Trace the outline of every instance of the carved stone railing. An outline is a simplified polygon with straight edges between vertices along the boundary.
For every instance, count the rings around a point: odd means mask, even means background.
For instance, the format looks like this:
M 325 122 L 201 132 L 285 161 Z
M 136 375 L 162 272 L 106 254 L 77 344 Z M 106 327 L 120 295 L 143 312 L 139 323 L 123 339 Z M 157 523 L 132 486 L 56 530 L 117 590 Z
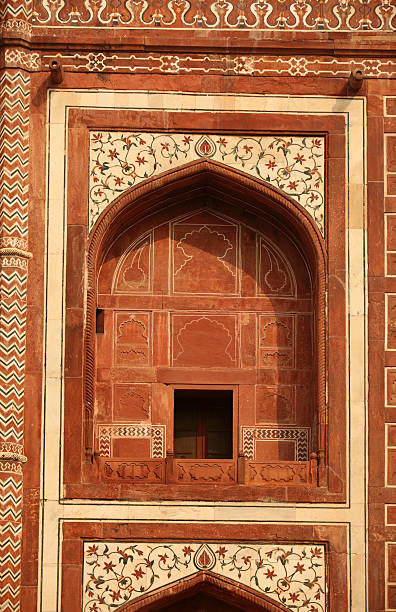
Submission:
M 237 471 L 237 466 L 235 460 L 220 460 L 208 459 L 204 460 L 188 459 L 175 459 L 173 462 L 173 472 L 174 482 L 181 484 L 203 483 L 214 484 L 238 484 Z
M 107 458 L 100 457 L 100 470 L 102 479 L 106 481 L 116 481 L 128 483 L 155 484 L 165 484 L 165 459 L 151 460 L 142 460 L 130 458 Z
M 102 480 L 141 484 L 171 484 L 190 485 L 195 483 L 208 484 L 262 486 L 278 486 L 305 485 L 318 486 L 317 465 L 317 455 L 313 452 L 309 461 L 283 461 L 263 462 L 250 460 L 241 455 L 236 459 L 178 459 L 169 453 L 165 459 L 150 460 L 127 458 L 117 458 L 99 457 L 99 466 Z
M 310 484 L 310 462 L 272 462 L 274 463 L 248 461 L 247 464 L 245 483 L 252 486 L 275 485 L 303 485 Z

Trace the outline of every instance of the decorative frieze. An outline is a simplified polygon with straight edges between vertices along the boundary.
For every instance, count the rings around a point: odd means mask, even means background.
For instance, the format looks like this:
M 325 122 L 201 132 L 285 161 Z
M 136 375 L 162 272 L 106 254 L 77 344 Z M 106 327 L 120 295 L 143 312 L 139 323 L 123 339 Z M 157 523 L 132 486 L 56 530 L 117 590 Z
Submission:
M 135 54 L 118 51 L 117 53 L 100 51 L 83 53 L 62 53 L 42 54 L 41 65 L 48 67 L 52 60 L 60 61 L 64 70 L 74 72 L 91 72 L 163 74 L 249 75 L 254 77 L 267 76 L 298 76 L 349 77 L 351 70 L 357 67 L 364 72 L 365 78 L 386 77 L 394 77 L 396 73 L 396 60 L 385 58 L 362 58 L 358 60 L 353 57 L 297 56 L 278 56 L 253 54 L 249 56 L 208 54 L 204 53 L 163 55 L 158 53 Z
M 165 171 L 195 160 L 210 159 L 247 173 L 272 185 L 300 204 L 310 214 L 320 231 L 324 232 L 325 201 L 324 178 L 325 142 L 323 137 L 238 135 L 146 133 L 91 131 L 90 137 L 89 226 L 91 230 L 100 214 L 122 193 L 143 181 Z
M 327 611 L 326 564 L 326 550 L 324 544 L 281 543 L 230 543 L 222 541 L 218 543 L 190 542 L 132 542 L 84 542 L 83 612 L 110 612 L 136 600 L 148 593 L 204 571 L 232 580 L 265 595 L 273 601 L 293 610 L 304 612 L 323 612 Z
M 44 0 L 36 0 L 34 8 L 33 21 L 34 25 L 81 27 L 133 28 L 198 29 L 221 29 L 232 30 L 237 29 L 279 31 L 341 31 L 345 32 L 368 31 L 386 32 L 396 30 L 396 8 L 391 0 L 371 0 L 363 3 L 358 0 L 324 0 L 318 3 L 313 0 L 286 0 L 276 3 L 265 0 L 248 0 L 243 3 L 232 0 L 215 0 L 197 5 L 186 0 L 167 0 L 159 4 L 149 0 L 122 0 L 116 4 L 108 0 L 98 3 L 91 0 L 84 0 L 76 4 L 75 0 L 61 0 L 55 3 Z

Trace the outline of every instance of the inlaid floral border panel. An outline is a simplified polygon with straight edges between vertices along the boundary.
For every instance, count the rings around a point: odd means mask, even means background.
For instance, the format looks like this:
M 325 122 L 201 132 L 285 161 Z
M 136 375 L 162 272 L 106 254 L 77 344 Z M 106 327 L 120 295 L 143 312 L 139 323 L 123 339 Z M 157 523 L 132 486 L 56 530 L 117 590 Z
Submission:
M 304 612 L 325 612 L 327 608 L 326 567 L 326 550 L 323 544 L 227 543 L 223 541 L 219 543 L 180 542 L 176 543 L 118 542 L 84 542 L 83 599 L 82 612 L 111 612 L 128 602 L 132 602 L 142 595 L 202 571 L 209 571 L 245 585 L 293 610 Z
M 325 143 L 324 137 L 222 135 L 153 133 L 103 132 L 91 131 L 90 136 L 89 224 L 90 231 L 100 214 L 123 192 L 145 180 L 170 169 L 201 158 L 211 159 L 242 171 L 274 186 L 300 204 L 312 217 L 323 236 L 325 208 L 324 183 Z
M 264 0 L 248 0 L 243 3 L 232 0 L 215 0 L 211 2 L 197 4 L 187 0 L 169 0 L 159 3 L 149 0 L 121 0 L 115 3 L 110 0 L 103 0 L 99 3 L 95 0 L 61 0 L 54 2 L 47 0 L 36 0 L 34 4 L 33 25 L 81 27 L 117 27 L 147 28 L 160 27 L 168 29 L 236 29 L 318 31 L 391 31 L 396 29 L 396 9 L 391 0 L 323 0 L 319 3 L 315 0 L 282 0 L 282 2 L 272 2 Z

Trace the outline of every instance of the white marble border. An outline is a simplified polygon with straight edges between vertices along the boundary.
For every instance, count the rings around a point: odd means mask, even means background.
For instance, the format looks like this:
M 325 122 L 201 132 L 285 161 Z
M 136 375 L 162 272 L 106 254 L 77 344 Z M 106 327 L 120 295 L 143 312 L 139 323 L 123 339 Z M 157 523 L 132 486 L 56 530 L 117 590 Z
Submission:
M 350 610 L 361 612 L 367 609 L 366 589 L 362 587 L 362 579 L 366 574 L 366 454 L 362 451 L 367 447 L 366 412 L 366 366 L 367 352 L 366 329 L 366 293 L 365 148 L 366 130 L 365 101 L 361 98 L 330 98 L 315 96 L 274 96 L 174 93 L 138 91 L 55 90 L 48 93 L 48 205 L 46 297 L 46 318 L 43 420 L 43 462 L 41 492 L 42 508 L 40 565 L 41 581 L 38 598 L 40 612 L 60 611 L 60 563 L 61 555 L 60 526 L 63 521 L 90 520 L 189 522 L 241 522 L 241 506 L 244 522 L 271 523 L 348 524 L 350 543 Z M 350 470 L 348 477 L 349 493 L 348 504 L 331 505 L 244 503 L 151 502 L 147 503 L 75 500 L 65 503 L 60 496 L 62 489 L 61 474 L 63 457 L 60 452 L 63 426 L 63 365 L 64 335 L 65 210 L 68 108 L 80 108 L 191 111 L 208 111 L 221 113 L 246 112 L 263 113 L 263 130 L 270 126 L 269 113 L 335 114 L 345 118 L 348 149 L 346 194 L 348 205 L 346 225 L 348 273 L 347 284 L 347 318 L 349 371 L 347 375 L 348 403 L 347 451 Z

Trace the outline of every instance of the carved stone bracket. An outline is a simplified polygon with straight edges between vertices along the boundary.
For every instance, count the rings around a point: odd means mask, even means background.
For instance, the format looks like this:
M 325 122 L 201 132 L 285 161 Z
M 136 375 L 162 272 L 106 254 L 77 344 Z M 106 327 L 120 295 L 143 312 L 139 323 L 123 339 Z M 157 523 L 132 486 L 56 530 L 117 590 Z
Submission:
M 32 253 L 29 252 L 22 249 L 11 247 L 4 247 L 0 249 L 0 266 L 4 268 L 7 267 L 18 268 L 23 270 L 27 270 L 27 264 L 28 260 L 32 258 Z
M 17 247 L 1 247 L 0 250 L 0 257 L 16 257 L 21 258 L 30 259 L 33 257 L 32 253 Z
M 27 459 L 27 457 L 21 454 L 12 452 L 0 452 L 0 461 L 6 460 L 11 461 L 13 461 L 21 463 L 26 463 Z

